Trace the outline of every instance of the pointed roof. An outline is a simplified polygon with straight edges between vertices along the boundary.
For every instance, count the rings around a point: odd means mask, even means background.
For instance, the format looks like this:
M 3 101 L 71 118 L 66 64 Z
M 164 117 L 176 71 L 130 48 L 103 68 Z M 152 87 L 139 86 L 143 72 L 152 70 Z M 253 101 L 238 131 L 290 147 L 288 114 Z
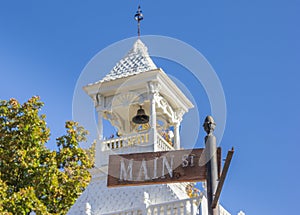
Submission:
M 106 76 L 101 80 L 98 82 L 105 82 L 134 75 L 148 71 L 152 70 L 157 69 L 157 67 L 149 56 L 148 49 L 143 42 L 139 39 L 134 43 L 134 44 L 132 49 L 120 60 Z

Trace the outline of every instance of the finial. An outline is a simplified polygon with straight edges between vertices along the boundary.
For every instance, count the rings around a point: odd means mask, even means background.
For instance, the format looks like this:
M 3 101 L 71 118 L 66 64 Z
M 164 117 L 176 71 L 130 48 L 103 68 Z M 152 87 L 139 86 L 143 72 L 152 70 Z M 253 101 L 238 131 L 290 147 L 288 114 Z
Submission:
M 135 19 L 138 23 L 138 37 L 140 37 L 140 21 L 143 20 L 143 16 L 140 5 L 139 4 L 138 9 L 134 17 Z
M 205 119 L 205 121 L 203 125 L 205 132 L 206 130 L 207 135 L 212 135 L 216 125 L 212 116 L 207 116 Z

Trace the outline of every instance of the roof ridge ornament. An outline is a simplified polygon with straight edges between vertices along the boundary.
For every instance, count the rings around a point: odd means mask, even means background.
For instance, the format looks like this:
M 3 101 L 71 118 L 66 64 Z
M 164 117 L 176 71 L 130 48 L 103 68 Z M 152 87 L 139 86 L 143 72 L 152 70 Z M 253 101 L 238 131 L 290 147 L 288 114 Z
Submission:
M 134 54 L 140 54 L 144 56 L 149 56 L 148 49 L 146 45 L 139 39 L 137 39 L 133 45 L 132 49 L 127 53 L 127 55 Z
M 140 21 L 144 20 L 143 19 L 143 16 L 140 5 L 139 4 L 138 9 L 134 17 L 135 21 L 136 20 L 138 24 L 138 37 L 140 37 Z

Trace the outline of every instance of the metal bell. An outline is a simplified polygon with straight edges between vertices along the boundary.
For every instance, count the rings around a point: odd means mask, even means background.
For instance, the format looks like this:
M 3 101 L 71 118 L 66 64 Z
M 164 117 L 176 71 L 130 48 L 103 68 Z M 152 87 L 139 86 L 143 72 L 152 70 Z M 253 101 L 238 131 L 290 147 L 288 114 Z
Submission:
M 149 122 L 149 116 L 145 114 L 145 113 L 144 109 L 142 109 L 141 105 L 139 110 L 138 108 L 137 115 L 132 118 L 132 121 L 137 124 L 144 124 Z

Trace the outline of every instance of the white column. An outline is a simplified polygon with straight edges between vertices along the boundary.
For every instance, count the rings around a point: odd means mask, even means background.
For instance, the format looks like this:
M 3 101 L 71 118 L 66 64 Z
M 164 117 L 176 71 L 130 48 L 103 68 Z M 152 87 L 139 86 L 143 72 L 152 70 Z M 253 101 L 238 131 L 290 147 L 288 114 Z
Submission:
M 101 111 L 99 111 L 97 112 L 98 118 L 97 128 L 98 136 L 98 140 L 102 141 L 103 139 L 103 122 L 102 115 Z
M 102 111 L 104 103 L 104 98 L 101 94 L 97 94 L 96 97 L 95 105 L 97 113 L 97 122 L 98 120 L 97 124 L 98 140 L 102 141 L 103 139 L 103 126 Z
M 150 140 L 154 145 L 154 151 L 157 151 L 157 139 L 156 122 L 156 111 L 155 96 L 152 92 L 150 95 Z
M 180 126 L 184 113 L 185 113 L 183 109 L 177 109 L 176 112 L 176 119 L 175 123 L 176 122 L 174 126 L 174 148 L 176 149 L 180 149 L 180 131 L 179 133 Z
M 176 149 L 180 149 L 180 134 L 179 130 L 180 126 L 180 122 L 177 122 L 174 126 L 174 148 Z
M 157 151 L 157 140 L 156 119 L 156 103 L 155 98 L 156 94 L 158 94 L 160 88 L 158 82 L 150 81 L 152 82 L 148 82 L 149 97 L 150 103 L 150 136 L 149 140 L 154 144 L 154 151 Z
M 151 129 L 156 129 L 156 107 L 155 100 L 154 96 L 155 98 L 154 94 L 151 94 L 150 97 L 150 123 Z

